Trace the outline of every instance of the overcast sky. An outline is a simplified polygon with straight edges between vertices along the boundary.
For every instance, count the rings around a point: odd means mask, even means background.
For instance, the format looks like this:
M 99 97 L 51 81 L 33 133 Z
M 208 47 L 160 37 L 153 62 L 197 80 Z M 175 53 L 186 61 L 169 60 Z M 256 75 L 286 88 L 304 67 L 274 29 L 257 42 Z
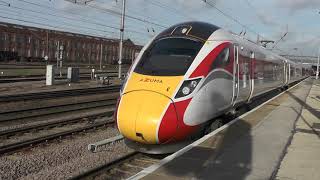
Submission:
M 236 33 L 246 31 L 246 37 L 252 40 L 256 40 L 258 33 L 263 37 L 259 39 L 275 40 L 279 40 L 284 33 L 288 31 L 287 35 L 276 47 L 282 50 L 281 54 L 288 53 L 296 55 L 316 55 L 320 46 L 320 0 L 207 0 L 213 5 L 218 8 L 221 12 L 200 0 L 127 0 L 127 12 L 125 37 L 132 39 L 135 43 L 143 45 L 153 36 L 161 31 L 166 27 L 185 21 L 197 20 L 211 23 Z M 122 0 L 95 0 L 85 5 L 80 3 L 86 0 L 76 0 L 77 4 L 61 0 L 0 0 L 0 21 L 67 31 L 106 37 L 115 38 L 119 37 L 119 30 L 120 18 L 118 14 L 121 9 L 121 4 Z

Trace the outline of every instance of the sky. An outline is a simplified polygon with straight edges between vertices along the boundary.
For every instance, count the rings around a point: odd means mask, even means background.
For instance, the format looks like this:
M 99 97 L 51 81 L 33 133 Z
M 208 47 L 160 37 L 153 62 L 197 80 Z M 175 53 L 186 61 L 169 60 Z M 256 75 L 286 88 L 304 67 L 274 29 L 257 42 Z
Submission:
M 244 37 L 256 41 L 259 34 L 259 40 L 272 40 L 277 42 L 286 32 L 287 34 L 277 45 L 273 50 L 280 54 L 305 55 L 317 56 L 320 46 L 320 0 L 205 0 L 173 0 L 127 0 L 126 6 L 125 31 L 125 39 L 129 38 L 137 44 L 143 45 L 147 42 L 154 36 L 162 31 L 166 28 L 178 23 L 189 21 L 202 21 L 214 24 L 234 33 L 246 32 Z M 85 34 L 96 36 L 111 38 L 119 38 L 120 15 L 122 4 L 122 0 L 0 0 L 0 21 L 25 25 Z M 270 49 L 274 45 L 269 45 Z M 85 4 L 84 1 L 90 1 Z

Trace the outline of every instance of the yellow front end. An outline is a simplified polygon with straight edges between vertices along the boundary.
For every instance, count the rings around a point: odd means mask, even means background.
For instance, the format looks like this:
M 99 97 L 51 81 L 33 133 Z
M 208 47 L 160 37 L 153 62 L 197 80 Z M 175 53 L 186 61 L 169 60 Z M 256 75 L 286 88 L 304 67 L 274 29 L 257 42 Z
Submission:
M 131 140 L 147 144 L 154 144 L 158 143 L 158 129 L 162 118 L 168 106 L 172 102 L 171 98 L 177 87 L 180 83 L 183 77 L 181 76 L 150 76 L 132 73 L 123 92 L 118 108 L 117 112 L 117 121 L 118 127 L 122 135 L 127 138 Z

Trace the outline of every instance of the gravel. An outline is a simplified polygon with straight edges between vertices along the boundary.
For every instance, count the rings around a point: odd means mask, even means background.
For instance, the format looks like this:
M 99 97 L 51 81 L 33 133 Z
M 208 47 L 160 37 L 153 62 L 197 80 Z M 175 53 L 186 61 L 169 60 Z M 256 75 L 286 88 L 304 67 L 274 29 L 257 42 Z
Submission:
M 63 90 L 77 89 L 93 87 L 99 87 L 103 86 L 99 84 L 94 80 L 81 80 L 80 82 L 76 83 L 70 83 L 65 80 L 67 79 L 63 80 L 56 80 L 56 84 L 52 86 L 46 86 L 46 85 L 45 81 L 29 81 L 25 82 L 5 83 L 0 83 L 0 95 L 13 95 L 25 93 L 44 92 L 56 91 Z M 120 84 L 119 80 L 114 80 L 112 79 L 110 83 L 113 85 L 118 85 Z
M 85 121 L 81 122 L 79 122 L 63 126 L 59 126 L 47 129 L 39 130 L 35 130 L 28 132 L 15 135 L 10 137 L 6 139 L 4 139 L 0 142 L 0 146 L 2 146 L 10 144 L 24 141 L 29 140 L 36 138 L 48 136 L 49 135 L 67 131 L 83 127 L 90 125 L 92 125 Z M 110 118 L 103 118 L 99 119 L 96 119 L 95 121 L 96 123 L 110 121 Z
M 80 173 L 106 163 L 133 151 L 125 146 L 123 142 L 116 143 L 112 145 L 108 145 L 106 148 L 102 148 L 96 153 L 92 153 L 87 150 L 87 145 L 91 143 L 118 135 L 119 133 L 115 128 L 109 127 L 86 133 L 73 136 L 69 138 L 62 140 L 62 142 L 52 142 L 46 145 L 42 145 L 34 148 L 8 155 L 0 156 L 0 179 L 67 179 Z
M 0 113 L 3 113 L 13 111 L 20 111 L 38 108 L 42 108 L 55 106 L 59 106 L 69 104 L 73 104 L 87 102 L 91 102 L 97 100 L 104 100 L 117 98 L 119 95 L 118 91 L 117 93 L 110 93 L 98 94 L 88 95 L 69 97 L 63 97 L 47 99 L 35 99 L 23 101 L 17 101 L 2 103 L 0 103 Z
M 73 118 L 86 119 L 85 115 L 86 116 L 102 113 L 107 113 L 114 109 L 111 107 L 99 107 L 97 108 L 90 108 L 76 111 L 76 113 L 72 111 L 73 112 L 69 112 L 59 113 L 55 114 L 29 118 L 21 119 L 13 121 L 4 122 L 0 124 L 0 132 L 3 131 L 15 129 L 20 128 L 37 125 L 52 122 L 56 122 L 64 120 L 67 118 Z

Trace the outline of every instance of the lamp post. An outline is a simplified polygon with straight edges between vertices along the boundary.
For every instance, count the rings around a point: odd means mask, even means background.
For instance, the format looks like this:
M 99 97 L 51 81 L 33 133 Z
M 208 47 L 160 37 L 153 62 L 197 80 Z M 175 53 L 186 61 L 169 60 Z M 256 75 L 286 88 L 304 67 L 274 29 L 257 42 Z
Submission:
M 317 67 L 316 74 L 316 79 L 320 78 L 319 77 L 319 71 L 320 57 L 320 48 L 319 46 L 318 55 Z
M 123 45 L 124 31 L 125 15 L 125 8 L 126 0 L 122 0 L 122 10 L 121 17 L 120 34 L 119 51 L 119 58 L 118 63 L 119 67 L 118 74 L 118 78 L 121 79 L 121 71 L 122 61 Z
M 316 75 L 316 79 L 320 78 L 319 77 L 319 72 L 320 58 L 320 48 L 319 46 L 318 53 L 318 57 L 317 66 Z M 320 14 L 320 11 L 318 11 L 318 14 Z

